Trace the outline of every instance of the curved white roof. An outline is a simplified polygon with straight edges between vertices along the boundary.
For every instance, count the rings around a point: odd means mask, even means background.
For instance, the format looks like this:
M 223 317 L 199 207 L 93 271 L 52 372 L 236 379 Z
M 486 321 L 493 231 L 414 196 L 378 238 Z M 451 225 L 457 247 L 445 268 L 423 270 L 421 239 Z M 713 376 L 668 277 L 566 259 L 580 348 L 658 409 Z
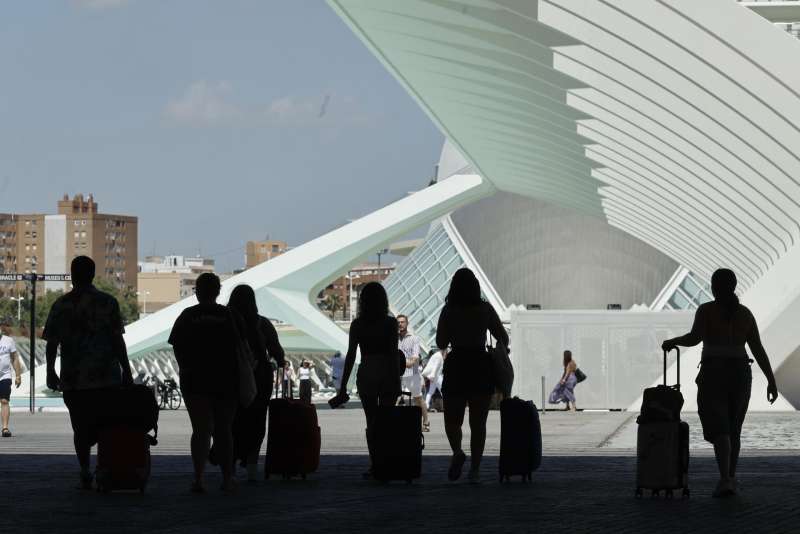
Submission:
M 609 222 L 651 244 L 704 277 L 720 266 L 729 266 L 739 274 L 743 290 L 753 285 L 800 237 L 800 72 L 796 67 L 800 42 L 745 7 L 729 0 L 580 0 L 329 0 L 331 4 L 403 84 L 478 171 L 500 189 L 532 196 L 605 217 Z

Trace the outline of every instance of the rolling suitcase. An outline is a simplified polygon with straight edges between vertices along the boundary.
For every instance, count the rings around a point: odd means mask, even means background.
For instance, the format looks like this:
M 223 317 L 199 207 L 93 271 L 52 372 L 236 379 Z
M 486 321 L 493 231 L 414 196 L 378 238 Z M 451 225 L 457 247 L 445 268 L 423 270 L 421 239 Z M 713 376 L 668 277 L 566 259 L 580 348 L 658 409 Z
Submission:
M 99 431 L 96 476 L 97 489 L 101 492 L 109 492 L 115 490 L 138 490 L 143 493 L 149 478 L 151 467 L 150 445 L 152 438 L 138 428 L 127 424 L 120 424 L 103 428 Z
M 402 480 L 408 483 L 421 476 L 422 454 L 424 447 L 424 437 L 422 433 L 422 412 L 419 406 L 379 406 L 372 432 L 372 470 L 374 479 L 386 482 L 394 480 Z
M 531 401 L 526 401 L 515 397 L 505 399 L 500 403 L 501 421 L 501 435 L 499 465 L 499 471 L 500 481 L 509 480 L 511 476 L 520 475 L 523 481 L 532 479 L 532 473 L 541 465 L 542 451 L 542 441 L 540 421 L 536 405 Z
M 656 497 L 663 490 L 667 498 L 672 498 L 674 490 L 682 490 L 682 497 L 689 497 L 690 493 L 688 482 L 689 448 L 689 425 L 680 419 L 680 410 L 683 405 L 683 397 L 680 391 L 680 352 L 677 348 L 677 383 L 673 386 L 666 386 L 667 351 L 664 351 L 664 384 L 645 390 L 641 412 L 638 417 L 637 448 L 636 496 L 641 497 L 645 489 L 651 490 L 651 495 Z
M 305 480 L 307 474 L 315 472 L 319 467 L 321 443 L 321 436 L 315 407 L 298 400 L 286 398 L 288 392 L 284 391 L 284 398 L 273 398 L 269 405 L 267 445 L 265 464 L 265 479 L 272 474 L 281 475 L 285 480 L 298 475 Z

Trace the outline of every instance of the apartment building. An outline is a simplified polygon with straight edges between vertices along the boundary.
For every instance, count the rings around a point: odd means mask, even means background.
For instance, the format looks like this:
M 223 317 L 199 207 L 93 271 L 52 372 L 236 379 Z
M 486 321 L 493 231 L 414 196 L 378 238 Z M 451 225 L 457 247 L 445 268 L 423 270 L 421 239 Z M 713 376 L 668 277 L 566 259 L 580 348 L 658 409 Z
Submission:
M 286 252 L 290 248 L 286 242 L 277 240 L 265 240 L 263 241 L 248 241 L 246 244 L 246 269 L 252 268 L 259 264 L 269 260 Z
M 98 204 L 91 194 L 86 197 L 79 193 L 71 198 L 67 195 L 57 202 L 57 214 L 0 214 L 0 270 L 7 272 L 27 273 L 68 273 L 70 263 L 75 256 L 84 255 L 91 257 L 96 263 L 96 277 L 108 280 L 118 287 L 135 287 L 137 270 L 138 218 L 133 216 L 105 214 L 99 212 Z M 49 290 L 68 289 L 64 282 L 46 282 L 43 289 Z

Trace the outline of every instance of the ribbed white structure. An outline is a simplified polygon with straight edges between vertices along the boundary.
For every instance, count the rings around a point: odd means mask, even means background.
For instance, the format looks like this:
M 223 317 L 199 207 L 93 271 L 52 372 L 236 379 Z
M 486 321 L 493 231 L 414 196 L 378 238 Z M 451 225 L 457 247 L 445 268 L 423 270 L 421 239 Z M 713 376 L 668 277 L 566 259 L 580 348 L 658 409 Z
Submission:
M 723 265 L 737 271 L 741 291 L 767 333 L 770 321 L 800 298 L 800 284 L 770 276 L 782 262 L 796 268 L 795 248 L 800 236 L 800 69 L 796 68 L 800 42 L 734 0 L 336 0 L 328 2 L 404 86 L 480 174 L 499 189 L 546 200 L 606 218 L 608 222 L 656 247 L 704 278 Z M 778 365 L 800 345 L 799 339 L 765 340 Z M 690 350 L 690 362 L 699 356 Z

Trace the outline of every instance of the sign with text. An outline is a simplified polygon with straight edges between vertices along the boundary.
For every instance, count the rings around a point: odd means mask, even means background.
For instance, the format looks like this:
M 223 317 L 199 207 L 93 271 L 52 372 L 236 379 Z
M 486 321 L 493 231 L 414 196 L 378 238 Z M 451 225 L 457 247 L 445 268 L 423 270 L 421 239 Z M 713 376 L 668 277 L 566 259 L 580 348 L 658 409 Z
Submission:
M 35 276 L 36 281 L 54 282 L 65 281 L 71 281 L 71 275 L 67 274 L 40 274 L 4 273 L 0 273 L 0 282 L 9 282 L 32 281 Z

